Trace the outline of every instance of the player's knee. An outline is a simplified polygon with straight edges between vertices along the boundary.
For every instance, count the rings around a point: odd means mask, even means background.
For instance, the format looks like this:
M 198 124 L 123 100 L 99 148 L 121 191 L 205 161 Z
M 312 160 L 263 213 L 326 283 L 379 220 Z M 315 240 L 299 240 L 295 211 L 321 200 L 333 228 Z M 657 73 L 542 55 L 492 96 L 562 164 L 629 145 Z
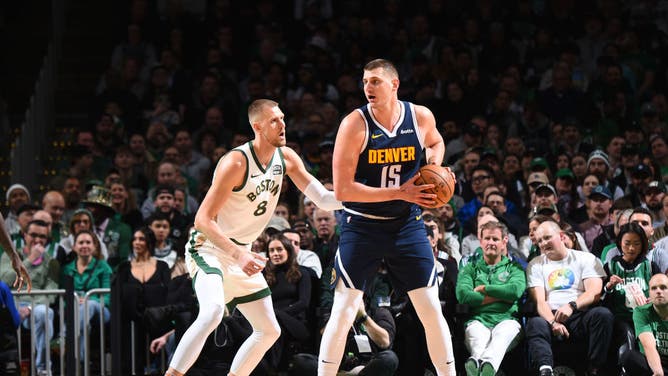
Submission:
M 223 317 L 224 313 L 224 306 L 219 305 L 215 304 L 209 304 L 201 307 L 198 315 L 197 320 L 201 322 L 207 323 L 212 329 L 218 326 Z
M 263 333 L 267 341 L 275 342 L 280 336 L 281 334 L 281 329 L 279 325 L 275 320 L 271 325 L 268 325 L 266 329 L 263 330 Z

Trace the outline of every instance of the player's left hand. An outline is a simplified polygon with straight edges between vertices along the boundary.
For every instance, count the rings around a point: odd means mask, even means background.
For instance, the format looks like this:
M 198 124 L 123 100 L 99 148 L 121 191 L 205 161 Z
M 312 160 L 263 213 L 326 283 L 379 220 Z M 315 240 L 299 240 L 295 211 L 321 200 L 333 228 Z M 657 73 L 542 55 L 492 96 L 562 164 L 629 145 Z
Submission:
M 260 254 L 253 252 L 244 252 L 237 261 L 238 264 L 246 274 L 250 276 L 257 273 L 261 272 L 264 268 L 268 259 Z
M 31 279 L 25 267 L 22 262 L 18 253 L 14 252 L 13 256 L 11 261 L 12 267 L 16 273 L 16 278 L 13 285 L 17 292 L 20 291 L 24 284 L 25 283 L 27 287 L 27 292 L 31 292 L 32 284 Z
M 410 202 L 427 207 L 435 205 L 436 194 L 425 192 L 424 191 L 434 188 L 434 184 L 429 184 L 415 185 L 415 181 L 419 178 L 419 174 L 418 173 L 399 187 L 400 194 L 400 199 L 405 201 Z

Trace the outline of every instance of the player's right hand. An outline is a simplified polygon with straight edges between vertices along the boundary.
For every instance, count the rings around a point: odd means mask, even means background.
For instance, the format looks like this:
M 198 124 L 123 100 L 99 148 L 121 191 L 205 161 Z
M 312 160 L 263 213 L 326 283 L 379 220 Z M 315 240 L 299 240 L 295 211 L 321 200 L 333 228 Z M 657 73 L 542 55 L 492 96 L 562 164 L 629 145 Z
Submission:
M 237 260 L 237 264 L 241 267 L 242 271 L 249 276 L 261 272 L 264 268 L 267 262 L 267 258 L 257 253 L 245 251 L 242 252 Z
M 419 174 L 418 173 L 399 187 L 400 194 L 400 199 L 409 202 L 415 203 L 421 206 L 431 206 L 435 205 L 436 194 L 425 192 L 427 190 L 434 188 L 434 184 L 429 184 L 415 185 L 415 181 L 419 178 Z

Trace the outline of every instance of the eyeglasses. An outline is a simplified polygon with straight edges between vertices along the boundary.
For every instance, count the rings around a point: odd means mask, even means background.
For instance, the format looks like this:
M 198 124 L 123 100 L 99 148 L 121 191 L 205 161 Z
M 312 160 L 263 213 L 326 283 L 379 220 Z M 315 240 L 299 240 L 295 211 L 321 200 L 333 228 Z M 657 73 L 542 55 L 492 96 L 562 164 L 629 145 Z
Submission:
M 491 177 L 488 175 L 480 175 L 482 176 L 473 177 L 472 180 L 474 182 L 480 182 L 488 179 Z
M 28 233 L 29 236 L 33 238 L 46 239 L 49 237 L 45 234 L 32 233 Z

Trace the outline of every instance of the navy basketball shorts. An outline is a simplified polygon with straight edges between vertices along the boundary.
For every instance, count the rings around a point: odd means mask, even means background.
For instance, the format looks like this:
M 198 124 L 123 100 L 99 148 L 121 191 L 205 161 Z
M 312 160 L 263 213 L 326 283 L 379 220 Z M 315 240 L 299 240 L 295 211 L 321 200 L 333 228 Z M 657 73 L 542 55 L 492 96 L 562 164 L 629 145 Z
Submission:
M 344 214 L 338 250 L 335 259 L 335 272 L 331 281 L 334 287 L 340 277 L 346 287 L 364 291 L 366 287 L 370 284 L 379 268 L 381 261 L 384 260 L 394 289 L 400 292 L 406 292 L 419 288 L 436 285 L 437 277 L 434 258 L 421 215 L 421 210 L 416 207 L 409 216 L 388 220 L 371 219 L 366 217 L 346 212 Z

